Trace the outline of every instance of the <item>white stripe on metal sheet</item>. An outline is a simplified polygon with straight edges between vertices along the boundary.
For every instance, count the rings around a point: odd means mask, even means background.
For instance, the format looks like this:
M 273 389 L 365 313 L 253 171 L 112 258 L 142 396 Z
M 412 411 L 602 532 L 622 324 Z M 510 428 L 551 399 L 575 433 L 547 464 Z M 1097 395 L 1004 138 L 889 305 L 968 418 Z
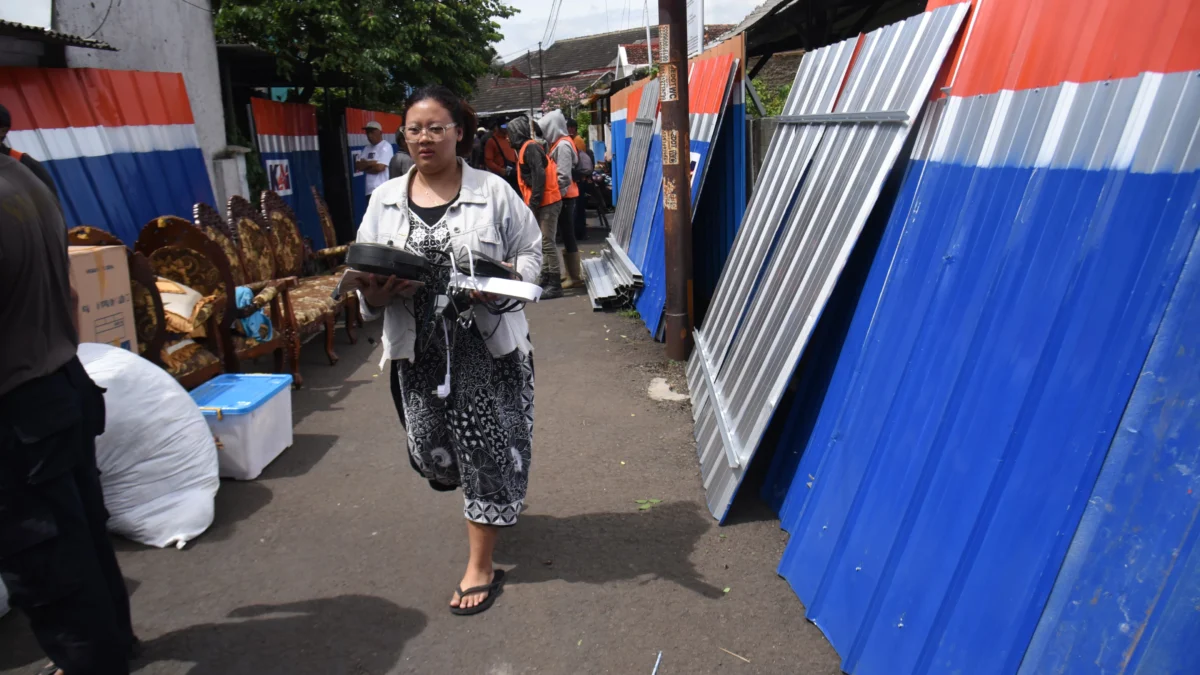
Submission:
M 1164 74 L 1148 73 L 1122 79 L 1084 83 L 1065 83 L 1053 87 L 1016 91 L 1006 90 L 984 96 L 946 98 L 936 109 L 937 130 L 921 159 L 971 166 L 1131 171 L 1135 173 L 1187 172 L 1200 169 L 1200 150 L 1194 143 L 1200 121 L 1192 111 L 1200 110 L 1200 71 Z
M 7 138 L 13 148 L 28 154 L 39 161 L 46 161 L 95 157 L 118 153 L 165 151 L 199 148 L 198 141 L 193 125 L 154 125 L 111 127 L 101 126 L 79 127 L 10 131 Z
M 887 124 L 876 121 L 825 123 L 788 125 L 777 131 L 767 161 L 788 132 L 787 142 L 812 158 L 782 171 L 768 165 L 755 191 L 783 189 L 786 194 L 763 197 L 788 203 L 798 188 L 794 206 L 781 230 L 782 206 L 748 221 L 747 241 L 757 240 L 754 255 L 743 253 L 743 269 L 735 270 L 739 283 L 720 307 L 721 315 L 700 333 L 688 375 L 693 388 L 698 449 L 710 509 L 718 519 L 723 519 L 817 321 L 911 127 L 911 121 Z M 966 14 L 966 4 L 943 7 L 867 34 L 833 113 L 864 113 L 863 119 L 883 120 L 873 113 L 901 110 L 914 119 Z M 797 75 L 798 100 L 822 91 L 822 75 L 845 71 L 845 63 L 829 58 L 836 46 L 822 59 L 816 52 L 805 80 Z M 779 231 L 777 250 L 767 258 L 766 249 Z M 789 115 L 832 112 L 825 110 L 788 110 Z M 721 281 L 732 275 L 728 262 Z M 748 285 L 760 284 L 752 296 Z M 820 59 L 824 69 L 811 68 Z M 774 160 L 783 165 L 786 154 Z
M 259 135 L 259 152 L 274 153 L 281 153 L 319 151 L 318 137 L 314 135 L 300 136 L 284 135 Z

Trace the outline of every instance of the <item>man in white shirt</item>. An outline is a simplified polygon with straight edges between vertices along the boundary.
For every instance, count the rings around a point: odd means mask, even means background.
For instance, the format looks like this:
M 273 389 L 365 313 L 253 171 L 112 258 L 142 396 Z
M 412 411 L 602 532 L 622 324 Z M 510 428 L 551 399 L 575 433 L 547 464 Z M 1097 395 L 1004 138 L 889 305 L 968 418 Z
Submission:
M 384 141 L 382 127 L 378 121 L 369 121 L 364 128 L 368 141 L 368 145 L 364 147 L 361 156 L 355 163 L 355 171 L 365 172 L 365 193 L 368 198 L 380 186 L 389 180 L 388 168 L 394 152 L 390 142 Z

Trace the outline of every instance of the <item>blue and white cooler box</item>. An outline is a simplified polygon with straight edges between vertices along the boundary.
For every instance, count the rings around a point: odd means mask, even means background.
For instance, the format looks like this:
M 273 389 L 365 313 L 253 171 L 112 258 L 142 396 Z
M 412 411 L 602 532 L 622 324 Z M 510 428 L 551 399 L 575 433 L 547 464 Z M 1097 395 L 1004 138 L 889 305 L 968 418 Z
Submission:
M 291 375 L 224 374 L 191 391 L 192 398 L 200 408 L 218 442 L 219 476 L 241 480 L 256 479 L 268 465 L 293 443 L 291 388 Z

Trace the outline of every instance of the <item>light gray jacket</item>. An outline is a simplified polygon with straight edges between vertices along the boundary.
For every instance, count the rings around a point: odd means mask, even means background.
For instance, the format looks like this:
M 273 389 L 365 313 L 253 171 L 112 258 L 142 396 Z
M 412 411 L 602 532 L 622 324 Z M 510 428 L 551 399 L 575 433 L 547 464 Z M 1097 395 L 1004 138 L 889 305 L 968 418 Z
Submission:
M 451 244 L 457 257 L 466 248 L 512 264 L 525 282 L 536 283 L 540 273 L 542 258 L 540 229 L 531 211 L 504 180 L 492 173 L 473 169 L 460 158 L 458 162 L 463 172 L 461 192 L 457 200 L 449 207 L 443 220 L 451 230 Z M 414 167 L 405 175 L 388 181 L 374 191 L 357 234 L 357 242 L 378 243 L 403 248 L 411 234 L 407 194 L 410 181 L 415 171 Z M 416 329 L 411 299 L 399 299 L 381 312 L 368 306 L 360 294 L 361 311 L 365 320 L 384 319 L 382 367 L 388 360 L 411 360 L 414 355 Z M 525 354 L 532 352 L 527 321 L 523 311 L 494 315 L 481 308 L 475 308 L 474 317 L 481 335 L 489 336 L 487 344 L 493 356 L 502 357 L 518 349 Z
M 547 143 L 546 147 L 549 155 L 556 163 L 560 190 L 564 198 L 572 181 L 572 172 L 578 160 L 576 150 L 568 134 L 566 118 L 560 110 L 555 110 L 541 117 L 537 122 Z M 568 142 L 558 143 L 561 138 L 566 138 Z

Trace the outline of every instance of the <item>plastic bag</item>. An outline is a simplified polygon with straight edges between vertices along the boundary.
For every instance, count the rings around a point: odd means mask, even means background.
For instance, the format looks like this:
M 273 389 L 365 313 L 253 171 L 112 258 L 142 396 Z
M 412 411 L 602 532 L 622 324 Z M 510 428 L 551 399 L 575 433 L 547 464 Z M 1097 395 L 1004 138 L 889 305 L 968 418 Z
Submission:
M 9 610 L 9 606 L 7 601 L 8 597 L 6 589 L 2 581 L 0 581 L 0 617 L 3 617 Z
M 180 548 L 206 530 L 213 522 L 215 494 L 219 488 L 217 447 L 205 419 L 190 395 L 164 370 L 126 350 L 102 344 L 84 343 L 80 345 L 78 355 L 95 384 L 106 389 L 106 432 L 96 439 L 96 454 L 106 506 L 110 514 L 107 529 L 140 543 L 161 548 L 174 545 Z

